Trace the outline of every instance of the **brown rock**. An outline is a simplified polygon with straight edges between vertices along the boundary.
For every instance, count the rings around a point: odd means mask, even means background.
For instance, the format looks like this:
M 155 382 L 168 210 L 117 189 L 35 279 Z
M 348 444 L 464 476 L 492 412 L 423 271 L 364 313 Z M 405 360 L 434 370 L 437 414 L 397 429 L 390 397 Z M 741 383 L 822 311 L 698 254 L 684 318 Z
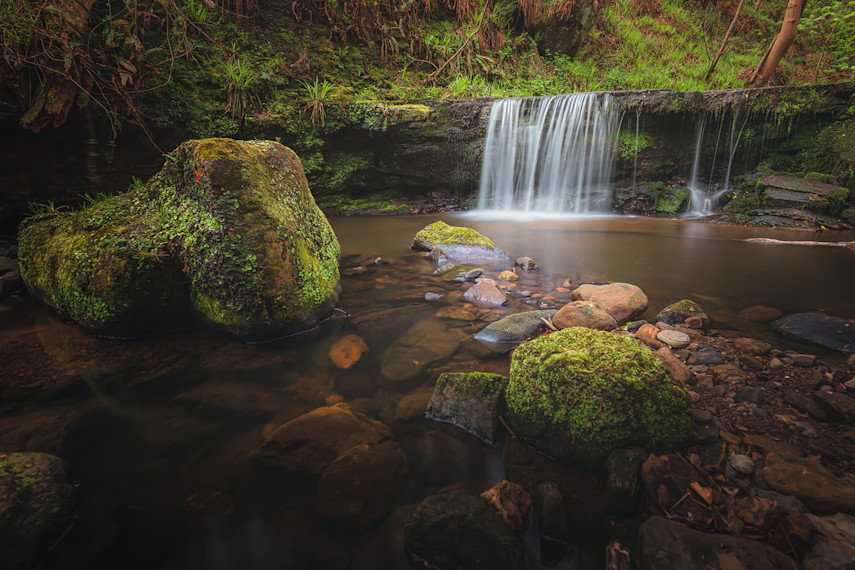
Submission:
M 660 331 L 656 326 L 648 323 L 641 326 L 635 333 L 635 338 L 641 341 L 652 348 L 657 349 L 662 346 L 662 343 L 656 338 Z
M 739 351 L 743 353 L 758 355 L 767 355 L 772 348 L 770 344 L 755 339 L 747 338 L 739 338 L 733 340 L 734 347 Z
M 519 279 L 519 277 L 514 271 L 507 270 L 498 274 L 497 278 L 502 280 L 506 280 L 511 281 Z
M 655 351 L 656 355 L 663 364 L 675 378 L 683 384 L 687 384 L 691 381 L 693 374 L 689 368 L 672 352 L 670 348 L 664 346 Z
M 602 308 L 598 305 L 589 301 L 574 301 L 563 306 L 552 318 L 552 322 L 558 329 L 562 329 L 577 326 L 593 329 L 610 331 L 616 329 L 618 325 L 614 318 Z
M 582 285 L 573 292 L 574 300 L 592 301 L 601 307 L 607 312 L 618 322 L 627 322 L 638 318 L 648 309 L 648 299 L 641 289 L 634 285 L 626 283 L 613 283 L 606 285 Z
M 504 305 L 507 301 L 506 295 L 497 288 L 495 280 L 489 279 L 482 279 L 480 282 L 472 286 L 464 293 L 463 298 L 468 301 L 478 306 L 488 307 Z
M 340 369 L 348 369 L 358 362 L 364 352 L 368 352 L 368 347 L 360 336 L 353 334 L 349 334 L 334 343 L 329 352 L 328 355 L 332 362 Z
M 793 495 L 799 498 L 810 508 L 821 513 L 849 512 L 855 509 L 855 489 L 850 486 L 816 462 L 795 457 L 771 453 L 767 456 L 763 474 L 770 488 L 786 495 Z
M 684 324 L 688 327 L 694 329 L 702 329 L 704 326 L 704 322 L 702 318 L 697 316 L 693 316 L 685 319 Z
M 483 493 L 481 495 L 491 506 L 516 533 L 524 530 L 531 510 L 532 498 L 521 485 L 505 480 L 498 483 Z
M 819 403 L 830 420 L 836 423 L 841 423 L 855 426 L 855 400 L 849 396 L 840 393 L 820 391 L 813 395 L 814 400 Z

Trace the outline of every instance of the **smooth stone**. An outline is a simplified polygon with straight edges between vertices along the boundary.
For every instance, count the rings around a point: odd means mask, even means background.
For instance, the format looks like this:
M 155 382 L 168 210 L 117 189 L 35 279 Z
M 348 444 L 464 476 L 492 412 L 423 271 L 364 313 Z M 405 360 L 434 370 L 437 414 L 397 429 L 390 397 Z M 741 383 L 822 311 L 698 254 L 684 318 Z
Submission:
M 653 516 L 642 524 L 639 531 L 639 568 L 646 570 L 668 570 L 673 569 L 692 570 L 796 570 L 800 567 L 795 561 L 780 551 L 766 544 L 753 540 L 716 533 L 705 533 L 694 530 L 678 522 L 666 519 L 660 516 Z
M 855 354 L 855 319 L 831 316 L 820 313 L 799 313 L 783 317 L 772 324 L 780 333 L 804 340 L 847 354 Z
M 536 486 L 535 501 L 540 533 L 545 539 L 560 543 L 567 543 L 570 539 L 569 525 L 562 494 L 558 485 L 550 481 L 545 481 Z
M 433 302 L 441 299 L 445 296 L 444 295 L 431 292 L 426 292 L 425 295 L 425 300 L 429 302 Z
M 760 405 L 766 401 L 762 390 L 754 386 L 743 386 L 737 390 L 734 399 L 737 403 L 743 403 L 748 402 Z
M 507 296 L 500 290 L 496 286 L 496 281 L 489 279 L 484 279 L 469 288 L 463 295 L 463 299 L 478 306 L 487 307 L 501 306 L 507 303 Z
M 426 409 L 431 398 L 431 393 L 427 392 L 419 392 L 417 393 L 408 395 L 401 399 L 396 406 L 395 415 L 396 419 L 404 421 L 409 421 L 424 417 Z
M 318 484 L 318 507 L 327 518 L 349 526 L 368 528 L 382 521 L 394 508 L 409 469 L 407 458 L 397 442 L 388 441 L 375 445 L 358 445 L 346 451 L 332 462 L 324 471 Z
M 831 421 L 835 423 L 840 423 L 855 426 L 855 399 L 849 396 L 840 393 L 820 391 L 813 394 L 813 398 L 824 410 Z
M 654 353 L 674 378 L 683 384 L 687 384 L 691 381 L 693 374 L 689 368 L 667 347 L 662 346 Z
M 439 318 L 455 320 L 470 321 L 474 320 L 477 315 L 474 311 L 465 306 L 460 305 L 456 306 L 445 306 L 441 308 L 436 312 L 436 316 Z
M 778 510 L 785 513 L 807 513 L 808 509 L 801 500 L 796 497 L 789 495 L 785 495 L 771 490 L 754 488 L 752 491 L 758 497 L 775 501 L 778 506 Z
M 512 530 L 518 533 L 523 531 L 527 524 L 532 505 L 532 499 L 528 492 L 521 486 L 506 480 L 503 480 L 481 494 L 494 511 L 499 514 Z
M 656 339 L 668 345 L 672 348 L 678 349 L 687 347 L 691 341 L 690 337 L 686 334 L 675 330 L 663 330 L 658 333 Z
M 573 291 L 573 299 L 593 302 L 603 308 L 619 323 L 635 320 L 641 316 L 648 308 L 648 298 L 639 287 L 626 283 L 613 283 L 606 285 L 598 285 L 584 284 Z
M 855 354 L 854 354 L 850 355 L 847 359 L 846 364 L 850 369 L 855 369 Z
M 628 517 L 636 512 L 640 490 L 642 486 L 641 479 L 641 468 L 648 455 L 646 451 L 636 448 L 615 450 L 606 459 L 604 463 L 608 473 L 608 497 L 611 514 L 615 516 Z
M 728 459 L 728 465 L 736 471 L 746 475 L 752 475 L 755 471 L 756 467 L 754 461 L 748 456 L 740 454 L 730 455 Z
M 767 322 L 775 320 L 783 316 L 783 312 L 775 308 L 762 306 L 763 305 L 755 305 L 743 309 L 737 314 L 738 318 L 756 322 Z
M 630 333 L 636 333 L 640 327 L 649 323 L 645 320 L 638 320 L 627 323 L 625 330 Z
M 523 342 L 537 336 L 548 328 L 544 321 L 552 319 L 557 311 L 553 309 L 520 312 L 510 315 L 488 325 L 473 336 L 476 340 L 499 352 L 508 352 Z
M 690 355 L 686 364 L 693 365 L 717 365 L 724 364 L 726 360 L 723 354 L 712 349 L 704 349 Z
M 451 271 L 457 267 L 456 263 L 448 262 L 434 270 L 433 273 L 435 275 L 441 275 L 447 273 Z
M 618 327 L 617 323 L 613 317 L 598 305 L 589 301 L 575 301 L 568 303 L 558 310 L 552 318 L 552 322 L 558 329 L 562 329 L 577 326 L 593 329 L 610 331 Z
M 515 260 L 515 265 L 519 266 L 525 270 L 529 270 L 536 269 L 537 265 L 532 258 L 528 257 L 520 257 Z
M 0 274 L 0 299 L 4 299 L 23 287 L 24 283 L 23 279 L 19 270 L 15 269 Z
M 357 363 L 363 354 L 369 350 L 367 345 L 362 338 L 354 334 L 349 334 L 334 343 L 330 349 L 328 355 L 333 364 L 341 369 L 348 369 Z
M 685 319 L 684 323 L 686 327 L 693 329 L 700 329 L 704 328 L 704 322 L 702 318 L 697 316 L 692 316 Z
M 387 379 L 394 382 L 409 380 L 422 374 L 429 365 L 446 360 L 452 356 L 459 348 L 460 338 L 448 330 L 443 321 L 433 319 L 418 322 L 400 336 L 386 349 L 381 360 L 381 374 Z
M 501 280 L 505 280 L 509 281 L 518 280 L 519 276 L 513 271 L 509 270 L 505 270 L 498 274 L 497 278 Z
M 764 363 L 758 357 L 753 355 L 744 354 L 739 356 L 739 361 L 746 367 L 756 371 L 762 371 L 765 367 Z
M 767 355 L 771 350 L 771 344 L 751 338 L 738 338 L 733 340 L 734 347 L 741 353 L 751 354 L 763 356 Z
M 656 338 L 660 331 L 655 325 L 649 324 L 644 324 L 635 332 L 635 337 L 646 345 L 654 349 L 658 349 L 663 344 Z
M 779 359 L 775 357 L 774 357 L 769 361 L 768 366 L 770 370 L 779 370 L 783 368 L 784 366 L 783 362 Z
M 787 356 L 792 360 L 794 365 L 801 367 L 810 367 L 814 365 L 816 360 L 816 356 L 811 354 L 804 354 L 788 353 Z
M 474 280 L 482 275 L 484 272 L 483 268 L 475 268 L 468 271 L 464 274 L 464 279 L 469 280 Z
M 855 510 L 855 489 L 837 477 L 818 463 L 806 459 L 777 454 L 773 452 L 767 455 L 763 475 L 769 487 L 781 493 L 798 497 L 812 510 L 826 514 Z

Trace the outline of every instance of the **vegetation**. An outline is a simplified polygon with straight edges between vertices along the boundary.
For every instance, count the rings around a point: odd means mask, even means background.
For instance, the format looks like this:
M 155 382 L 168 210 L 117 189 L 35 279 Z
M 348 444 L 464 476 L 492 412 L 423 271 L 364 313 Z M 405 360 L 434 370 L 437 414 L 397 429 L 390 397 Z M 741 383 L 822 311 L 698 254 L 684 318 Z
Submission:
M 185 0 L 8 0 L 0 4 L 0 82 L 5 103 L 16 99 L 22 124 L 33 131 L 63 123 L 75 107 L 84 107 L 108 119 L 115 133 L 128 121 L 144 127 L 182 124 L 199 136 L 234 135 L 246 119 L 262 121 L 277 116 L 298 116 L 306 110 L 313 124 L 324 127 L 329 103 L 364 100 L 409 102 L 435 98 L 553 94 L 588 90 L 662 88 L 689 90 L 743 86 L 780 28 L 786 2 L 744 3 L 711 79 L 705 76 L 738 6 L 731 0 L 611 0 L 595 13 L 589 34 L 573 57 L 551 41 L 549 24 L 571 21 L 585 0 L 516 1 L 512 0 L 388 0 L 381 2 L 304 0 L 293 3 L 289 11 L 274 3 Z M 817 0 L 806 5 L 795 41 L 771 78 L 774 84 L 800 84 L 852 79 L 855 65 L 855 0 Z

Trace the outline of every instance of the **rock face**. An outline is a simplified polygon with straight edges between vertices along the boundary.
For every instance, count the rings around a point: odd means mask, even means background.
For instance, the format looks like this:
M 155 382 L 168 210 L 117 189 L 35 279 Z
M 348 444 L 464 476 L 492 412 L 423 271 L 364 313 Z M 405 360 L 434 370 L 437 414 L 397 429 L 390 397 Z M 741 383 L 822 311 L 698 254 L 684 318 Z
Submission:
M 617 328 L 617 322 L 612 316 L 598 305 L 590 301 L 574 301 L 559 309 L 553 317 L 553 324 L 559 329 L 567 328 L 578 326 L 592 329 L 609 331 Z
M 477 494 L 462 489 L 426 498 L 404 524 L 404 532 L 407 552 L 412 562 L 418 566 L 442 568 L 446 570 L 523 570 L 522 546 L 518 537 L 499 515 L 494 512 L 486 500 Z
M 504 251 L 499 250 L 491 240 L 470 228 L 449 225 L 441 220 L 427 226 L 418 232 L 414 238 L 412 248 L 417 250 L 430 251 L 435 247 L 440 246 L 446 257 L 451 261 L 459 263 L 475 261 L 482 262 L 486 261 L 507 262 L 511 260 Z
M 318 408 L 279 427 L 264 443 L 256 453 L 256 457 L 265 464 L 311 474 L 320 474 L 340 455 L 358 445 L 378 443 L 389 434 L 388 428 L 383 424 L 355 411 L 347 404 L 341 403 L 330 407 Z
M 266 340 L 311 328 L 332 312 L 340 296 L 338 261 L 340 248 L 332 229 L 312 198 L 299 159 L 291 150 L 275 142 L 208 139 L 185 142 L 169 155 L 165 167 L 144 186 L 91 205 L 80 211 L 31 218 L 23 224 L 20 234 L 21 273 L 30 292 L 85 328 L 99 335 L 130 337 L 188 324 L 191 318 L 251 341 Z
M 774 548 L 756 541 L 719 534 L 706 534 L 693 530 L 678 522 L 668 520 L 655 515 L 642 524 L 639 532 L 640 552 L 639 568 L 643 570 L 670 569 L 678 568 L 692 570 L 751 568 L 753 570 L 796 570 L 799 566 L 794 560 Z
M 509 351 L 523 342 L 536 336 L 547 329 L 542 319 L 551 319 L 557 311 L 553 309 L 529 311 L 509 315 L 485 327 L 473 337 L 477 340 L 485 344 L 497 351 L 504 352 Z
M 474 372 L 476 373 L 442 373 L 437 381 L 436 386 L 425 413 L 428 418 L 438 421 L 451 423 L 458 426 L 488 442 L 493 443 L 497 441 L 500 434 L 499 414 L 504 410 L 504 392 L 508 379 L 500 375 Z
M 377 445 L 358 445 L 345 452 L 330 464 L 323 474 L 318 485 L 319 507 L 328 518 L 358 527 L 365 528 L 378 523 L 390 513 L 396 504 L 397 498 L 409 469 L 407 459 L 398 443 L 394 442 L 384 442 Z
M 577 300 L 590 301 L 600 306 L 618 322 L 627 322 L 638 318 L 648 309 L 648 299 L 641 289 L 634 285 L 626 283 L 613 283 L 605 285 L 598 285 L 584 284 L 573 291 L 573 298 Z
M 761 177 L 757 185 L 761 192 L 764 204 L 771 207 L 806 209 L 819 213 L 829 213 L 835 215 L 840 212 L 848 197 L 848 190 L 839 186 L 791 176 L 773 174 Z
M 532 446 L 552 456 L 596 465 L 616 448 L 639 445 L 652 450 L 679 446 L 690 440 L 692 427 L 692 408 L 687 390 L 677 383 L 655 356 L 635 340 L 617 334 L 574 327 L 535 339 L 518 347 L 512 355 L 511 375 L 506 395 L 512 422 L 517 433 Z
M 781 318 L 772 324 L 781 333 L 814 343 L 847 354 L 855 354 L 855 319 L 848 319 L 841 317 L 830 316 L 820 313 L 798 313 Z
M 13 453 L 0 457 L 0 540 L 2 555 L 0 559 L 0 570 L 16 570 L 35 567 L 61 537 L 73 521 L 77 503 L 75 487 L 68 481 L 66 462 L 58 457 L 42 453 Z

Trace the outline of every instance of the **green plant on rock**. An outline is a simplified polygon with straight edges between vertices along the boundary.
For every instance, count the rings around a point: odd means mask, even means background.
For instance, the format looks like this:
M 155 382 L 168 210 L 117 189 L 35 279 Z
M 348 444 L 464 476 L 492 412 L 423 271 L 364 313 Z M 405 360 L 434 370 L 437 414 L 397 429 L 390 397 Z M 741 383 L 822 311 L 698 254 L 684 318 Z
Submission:
M 41 203 L 28 202 L 29 216 L 55 215 L 69 208 L 64 205 L 56 205 L 53 200 Z
M 311 110 L 310 119 L 313 124 L 317 125 L 319 121 L 321 127 L 325 126 L 325 115 L 324 104 L 333 85 L 325 79 L 320 83 L 317 76 L 312 83 L 301 79 L 300 82 L 306 90 L 307 102 L 303 108 L 303 112 Z
M 248 63 L 240 59 L 235 59 L 224 63 L 224 70 L 227 82 L 227 90 L 228 96 L 226 110 L 234 118 L 241 120 L 248 114 L 254 104 L 253 88 L 257 80 L 257 76 Z

